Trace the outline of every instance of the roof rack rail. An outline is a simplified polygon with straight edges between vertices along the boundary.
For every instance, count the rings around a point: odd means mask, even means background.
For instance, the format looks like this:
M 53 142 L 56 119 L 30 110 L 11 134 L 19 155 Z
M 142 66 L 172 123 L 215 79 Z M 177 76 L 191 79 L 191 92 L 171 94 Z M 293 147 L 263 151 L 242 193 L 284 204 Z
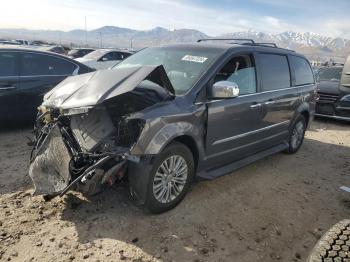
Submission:
M 237 41 L 245 41 L 250 43 L 251 44 L 255 44 L 254 40 L 252 39 L 236 38 L 205 38 L 197 40 L 197 42 L 210 41 L 232 41 L 230 40 Z
M 279 47 L 274 43 L 264 42 L 258 42 L 260 43 L 255 43 L 256 45 L 269 46 L 277 48 Z
M 203 38 L 205 39 L 201 39 L 197 40 L 197 42 L 210 41 L 232 41 L 230 40 L 237 41 L 246 41 L 243 43 L 241 43 L 241 45 L 256 46 L 266 47 L 270 47 L 288 51 L 294 52 L 296 51 L 284 48 L 282 48 L 277 46 L 276 43 L 268 42 L 256 42 L 252 39 L 238 38 Z M 237 43 L 232 43 L 232 42 L 228 44 L 239 44 Z

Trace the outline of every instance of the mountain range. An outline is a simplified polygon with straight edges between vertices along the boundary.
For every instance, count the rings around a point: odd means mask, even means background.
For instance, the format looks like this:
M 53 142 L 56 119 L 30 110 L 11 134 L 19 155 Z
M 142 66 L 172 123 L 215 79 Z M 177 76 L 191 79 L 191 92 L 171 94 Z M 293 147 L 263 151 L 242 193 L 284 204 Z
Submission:
M 17 29 L 0 29 L 0 38 L 11 39 L 43 40 L 45 41 L 75 46 L 84 46 L 86 43 L 90 46 L 100 47 L 101 46 L 106 47 L 133 48 L 137 49 L 149 46 L 160 45 L 169 43 L 192 42 L 202 38 L 212 38 L 201 31 L 190 29 L 182 29 L 170 30 L 160 27 L 156 27 L 150 30 L 137 30 L 112 26 L 105 26 L 97 29 L 87 31 L 79 29 L 70 31 L 37 30 Z M 273 42 L 281 47 L 295 50 L 303 53 L 314 59 L 321 58 L 336 58 L 343 59 L 350 51 L 350 40 L 338 37 L 334 38 L 308 32 L 302 33 L 289 31 L 275 34 L 254 31 L 250 30 L 247 31 L 230 33 L 218 36 L 216 37 L 235 38 L 249 38 L 259 42 Z

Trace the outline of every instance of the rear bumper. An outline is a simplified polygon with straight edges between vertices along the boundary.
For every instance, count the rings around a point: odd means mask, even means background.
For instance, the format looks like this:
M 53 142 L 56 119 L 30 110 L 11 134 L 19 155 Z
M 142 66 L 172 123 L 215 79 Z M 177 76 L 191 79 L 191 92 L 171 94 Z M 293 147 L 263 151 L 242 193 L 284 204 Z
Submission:
M 346 121 L 350 121 L 350 105 L 349 103 L 339 102 L 332 103 L 318 102 L 316 105 L 316 109 L 315 116 L 328 118 Z
M 345 117 L 334 115 L 332 115 L 318 114 L 316 112 L 315 116 L 318 117 L 323 117 L 333 119 L 345 121 L 350 121 L 350 115 L 349 117 Z

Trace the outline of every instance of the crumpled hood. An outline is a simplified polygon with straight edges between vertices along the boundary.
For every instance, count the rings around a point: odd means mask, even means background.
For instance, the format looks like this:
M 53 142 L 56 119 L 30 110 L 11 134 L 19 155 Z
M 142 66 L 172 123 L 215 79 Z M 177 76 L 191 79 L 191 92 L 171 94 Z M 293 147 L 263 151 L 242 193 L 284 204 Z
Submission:
M 317 91 L 321 92 L 322 93 L 332 94 L 337 95 L 339 94 L 339 81 L 321 81 L 317 83 Z
M 103 70 L 76 76 L 68 77 L 44 96 L 43 106 L 52 107 L 56 107 L 64 109 L 94 106 L 101 103 L 106 100 L 133 90 L 144 80 L 149 80 L 157 84 L 174 94 L 174 90 L 169 79 L 166 74 L 164 68 L 161 64 L 160 66 L 146 66 L 123 68 L 115 68 Z

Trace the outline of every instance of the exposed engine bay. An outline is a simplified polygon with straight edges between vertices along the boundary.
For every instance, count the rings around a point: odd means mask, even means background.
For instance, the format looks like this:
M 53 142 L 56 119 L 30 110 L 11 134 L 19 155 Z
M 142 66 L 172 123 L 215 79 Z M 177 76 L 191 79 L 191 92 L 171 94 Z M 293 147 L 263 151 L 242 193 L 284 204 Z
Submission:
M 156 67 L 144 67 L 128 69 L 120 73 L 116 69 L 113 75 L 109 70 L 95 72 L 76 79 L 70 77 L 51 91 L 44 99 L 44 103 L 39 109 L 39 114 L 37 120 L 36 140 L 31 155 L 29 173 L 35 185 L 35 193 L 46 195 L 46 200 L 58 195 L 62 196 L 71 189 L 76 189 L 88 194 L 94 194 L 100 191 L 105 186 L 110 186 L 124 178 L 127 173 L 127 167 L 128 161 L 138 161 L 137 157 L 130 155 L 130 151 L 138 139 L 145 125 L 145 121 L 139 114 L 143 110 L 156 104 L 173 98 L 172 87 L 162 66 Z M 72 101 L 78 101 L 77 106 L 72 108 Z M 92 104 L 91 96 L 97 98 Z M 99 81 L 103 87 L 95 85 Z M 90 101 L 90 104 L 84 104 L 84 101 Z M 82 82 L 79 87 L 76 82 Z M 121 88 L 125 90 L 117 92 Z

